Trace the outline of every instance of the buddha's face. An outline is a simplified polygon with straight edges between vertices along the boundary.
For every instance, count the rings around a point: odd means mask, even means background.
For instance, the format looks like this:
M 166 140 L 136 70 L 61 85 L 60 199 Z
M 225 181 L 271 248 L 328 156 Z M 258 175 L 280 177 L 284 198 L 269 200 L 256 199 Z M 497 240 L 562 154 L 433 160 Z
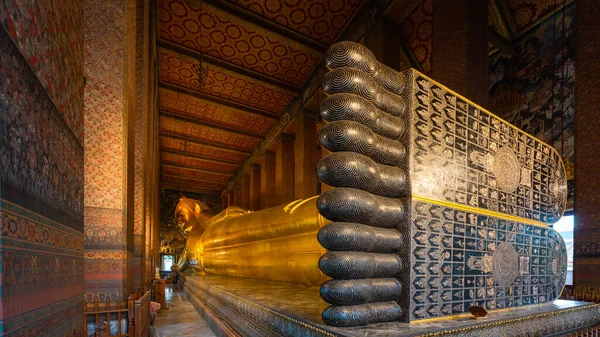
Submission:
M 176 216 L 178 225 L 183 229 L 185 233 L 189 232 L 196 222 L 197 221 L 196 216 L 192 210 L 187 204 L 183 204 L 180 202 L 176 209 Z

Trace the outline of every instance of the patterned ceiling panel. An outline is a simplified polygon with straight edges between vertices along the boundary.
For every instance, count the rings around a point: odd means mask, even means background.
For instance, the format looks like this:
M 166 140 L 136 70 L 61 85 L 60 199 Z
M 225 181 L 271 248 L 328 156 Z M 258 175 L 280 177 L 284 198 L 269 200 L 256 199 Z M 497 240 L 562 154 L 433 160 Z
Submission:
M 167 162 L 176 163 L 180 165 L 188 166 L 200 169 L 204 169 L 220 171 L 220 172 L 234 174 L 238 166 L 219 163 L 188 157 L 181 155 L 177 155 L 163 152 L 161 155 L 161 162 Z
M 301 34 L 323 43 L 327 44 L 331 44 L 342 30 L 362 3 L 362 0 L 287 0 L 283 1 L 263 0 L 228 0 L 269 20 L 289 28 Z
M 179 167 L 170 166 L 166 165 L 162 165 L 161 169 L 164 174 L 171 174 L 171 175 L 194 178 L 216 180 L 224 183 L 228 181 L 230 177 L 224 175 L 207 172 L 202 172 L 194 170 L 187 169 Z
M 260 138 L 252 137 L 212 128 L 193 123 L 183 121 L 169 117 L 161 116 L 160 119 L 160 128 L 161 132 L 164 132 L 190 138 L 241 149 L 250 150 L 260 141 Z
M 160 37 L 173 42 L 215 57 L 270 76 L 297 86 L 301 86 L 321 58 L 321 54 L 303 45 L 260 27 L 247 22 L 219 9 L 200 2 L 189 2 L 181 0 L 160 0 L 159 18 L 160 22 Z
M 222 189 L 227 183 L 214 182 L 210 182 L 200 181 L 192 179 L 187 179 L 183 176 L 180 178 L 179 174 L 175 175 L 172 174 L 168 175 L 163 172 L 161 176 L 162 176 L 161 183 L 168 183 L 172 184 L 177 185 L 181 184 L 181 186 L 192 186 L 202 188 L 218 190 Z
M 160 102 L 162 111 L 185 116 L 199 120 L 227 126 L 241 130 L 262 134 L 273 124 L 274 120 L 256 114 L 248 113 L 244 111 L 177 92 L 168 89 L 160 88 Z
M 205 62 L 202 64 L 208 70 L 201 90 L 199 86 L 198 76 L 192 68 L 200 63 L 197 59 L 169 50 L 160 48 L 160 77 L 161 81 L 201 92 L 224 99 L 267 111 L 280 114 L 294 96 L 293 92 L 257 80 Z
M 520 34 L 537 24 L 547 16 L 559 8 L 562 8 L 563 1 L 549 0 L 505 0 L 508 6 L 517 28 L 518 33 Z M 573 1 L 571 0 L 565 2 L 568 3 L 567 4 Z
M 404 37 L 405 37 L 422 69 L 425 74 L 431 74 L 432 39 L 433 30 L 432 26 L 433 16 L 433 0 L 425 0 L 401 23 L 401 30 Z
M 225 160 L 234 161 L 240 163 L 244 161 L 247 156 L 241 153 L 229 151 L 221 149 L 217 149 L 192 143 L 188 143 L 185 149 L 185 153 L 192 155 L 196 155 Z M 167 137 L 160 137 L 160 149 L 167 150 L 178 151 L 184 154 L 184 143 L 183 141 Z

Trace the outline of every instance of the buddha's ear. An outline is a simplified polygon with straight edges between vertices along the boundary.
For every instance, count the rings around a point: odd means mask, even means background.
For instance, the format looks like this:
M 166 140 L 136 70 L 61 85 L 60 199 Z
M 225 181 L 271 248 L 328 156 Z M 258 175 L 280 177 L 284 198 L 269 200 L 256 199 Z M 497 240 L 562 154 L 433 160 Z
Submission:
M 194 212 L 197 216 L 198 215 L 200 214 L 202 210 L 199 204 L 197 203 L 195 203 L 195 207 Z

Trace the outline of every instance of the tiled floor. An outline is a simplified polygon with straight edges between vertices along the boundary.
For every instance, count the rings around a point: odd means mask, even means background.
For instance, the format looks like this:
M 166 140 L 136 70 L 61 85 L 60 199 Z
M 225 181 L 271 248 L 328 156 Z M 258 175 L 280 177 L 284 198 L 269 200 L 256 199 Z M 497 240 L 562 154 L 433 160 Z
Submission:
M 171 310 L 160 310 L 154 321 L 154 326 L 158 332 L 158 336 L 163 337 L 196 336 L 209 337 L 216 336 L 205 321 L 198 313 L 182 292 L 172 285 L 167 285 L 166 294 L 167 305 Z

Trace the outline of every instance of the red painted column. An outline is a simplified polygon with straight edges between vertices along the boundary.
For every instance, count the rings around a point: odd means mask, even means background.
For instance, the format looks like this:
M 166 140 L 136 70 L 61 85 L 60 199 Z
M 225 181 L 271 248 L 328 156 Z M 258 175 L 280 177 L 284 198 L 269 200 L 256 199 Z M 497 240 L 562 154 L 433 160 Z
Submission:
M 487 108 L 489 99 L 488 84 L 489 79 L 488 70 L 488 0 L 433 0 L 431 77 L 435 80 L 440 82 L 451 89 L 482 106 Z
M 294 193 L 295 199 L 302 199 L 309 198 L 316 195 L 317 191 L 316 160 L 317 135 L 316 122 L 316 114 L 308 110 L 304 110 L 295 117 L 296 121 L 295 150 L 295 165 L 294 172 L 295 176 Z
M 288 203 L 294 200 L 294 136 L 287 134 L 282 134 L 279 139 L 276 146 L 276 197 L 277 205 Z
M 600 157 L 598 153 L 598 144 L 600 144 L 600 81 L 600 64 L 597 59 L 600 52 L 600 37 L 597 33 L 600 29 L 600 8 L 596 1 L 589 0 L 576 2 L 576 65 L 577 73 L 575 83 L 575 190 L 574 201 L 575 219 L 574 242 L 574 286 L 600 286 L 600 170 Z
M 250 192 L 250 209 L 255 211 L 260 210 L 261 206 L 261 166 L 257 164 L 254 164 L 251 170 L 250 175 L 250 184 L 249 188 Z
M 250 179 L 249 175 L 246 174 L 242 176 L 242 177 L 240 185 L 241 185 L 241 207 L 246 209 L 250 209 Z
M 261 207 L 259 208 L 263 209 L 271 207 L 276 206 L 276 181 L 275 177 L 276 157 L 275 152 L 270 151 L 266 151 L 264 155 L 263 162 L 261 166 Z

